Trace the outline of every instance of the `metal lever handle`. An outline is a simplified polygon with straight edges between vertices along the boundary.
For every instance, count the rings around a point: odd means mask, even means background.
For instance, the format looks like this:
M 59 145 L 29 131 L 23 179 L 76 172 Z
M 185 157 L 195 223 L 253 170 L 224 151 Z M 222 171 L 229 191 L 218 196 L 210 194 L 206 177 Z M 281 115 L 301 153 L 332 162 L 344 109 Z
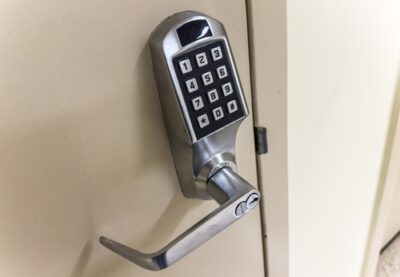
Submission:
M 244 215 L 256 206 L 260 198 L 260 193 L 246 181 L 229 168 L 222 168 L 213 175 L 208 181 L 206 186 L 208 192 L 220 205 L 218 208 L 202 219 L 163 248 L 155 253 L 150 254 L 146 254 L 126 246 L 115 241 L 102 236 L 99 240 L 102 245 L 134 263 L 144 268 L 151 270 L 161 270 L 170 266 L 201 245 Z

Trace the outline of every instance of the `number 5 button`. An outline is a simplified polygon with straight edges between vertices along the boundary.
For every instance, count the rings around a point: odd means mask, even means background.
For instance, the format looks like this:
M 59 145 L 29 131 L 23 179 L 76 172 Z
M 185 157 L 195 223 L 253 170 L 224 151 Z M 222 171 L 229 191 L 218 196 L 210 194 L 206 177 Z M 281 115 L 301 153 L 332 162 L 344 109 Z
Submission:
M 213 78 L 211 72 L 207 72 L 201 75 L 202 76 L 202 80 L 205 87 L 206 86 L 212 83 L 213 83 Z

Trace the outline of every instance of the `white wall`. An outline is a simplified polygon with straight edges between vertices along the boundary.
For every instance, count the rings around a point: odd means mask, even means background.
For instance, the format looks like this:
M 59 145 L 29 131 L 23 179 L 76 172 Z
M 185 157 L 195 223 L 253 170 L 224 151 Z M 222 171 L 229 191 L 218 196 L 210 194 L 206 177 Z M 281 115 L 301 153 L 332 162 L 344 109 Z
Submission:
M 360 276 L 369 232 L 389 124 L 396 85 L 399 80 L 400 34 L 400 2 L 396 0 L 306 0 L 300 1 L 288 0 L 288 125 L 290 265 L 290 276 L 301 277 L 351 277 Z

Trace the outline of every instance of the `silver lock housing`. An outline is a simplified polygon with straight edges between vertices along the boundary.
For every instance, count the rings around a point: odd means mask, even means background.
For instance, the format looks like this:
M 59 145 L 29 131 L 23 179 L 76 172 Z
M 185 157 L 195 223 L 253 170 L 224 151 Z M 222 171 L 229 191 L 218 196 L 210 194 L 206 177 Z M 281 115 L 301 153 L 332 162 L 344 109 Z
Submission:
M 156 79 L 164 121 L 166 126 L 172 154 L 183 195 L 189 198 L 210 199 L 206 186 L 208 180 L 216 172 L 222 168 L 227 167 L 236 172 L 235 145 L 236 135 L 239 125 L 249 113 L 225 29 L 222 23 L 213 18 L 197 12 L 184 11 L 167 18 L 154 30 L 149 39 L 154 75 Z M 222 41 L 225 46 L 227 57 L 232 69 L 233 78 L 242 107 L 244 115 L 240 118 L 202 138 L 198 139 L 192 125 L 182 91 L 173 62 L 174 57 L 216 41 Z M 206 20 L 211 29 L 213 36 L 205 37 L 182 47 L 176 31 L 179 27 L 191 21 Z

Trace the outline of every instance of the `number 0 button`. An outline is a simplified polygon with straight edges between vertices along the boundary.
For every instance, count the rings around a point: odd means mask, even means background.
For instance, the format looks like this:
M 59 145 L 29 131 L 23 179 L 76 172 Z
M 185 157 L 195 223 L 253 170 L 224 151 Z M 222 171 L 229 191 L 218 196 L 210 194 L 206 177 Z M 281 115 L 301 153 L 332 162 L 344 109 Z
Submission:
M 195 98 L 192 101 L 192 105 L 195 111 L 196 109 L 196 111 L 204 107 L 204 104 L 201 96 L 199 96 Z
M 209 126 L 209 120 L 207 114 L 204 114 L 202 115 L 198 117 L 197 116 L 197 120 L 199 124 L 200 128 L 203 128 L 207 126 L 208 124 Z
M 193 78 L 188 80 L 184 83 L 186 83 L 186 87 L 188 92 L 191 93 L 197 90 L 198 89 L 198 85 L 196 80 L 197 79 Z
M 220 46 L 216 47 L 211 49 L 211 53 L 213 61 L 216 61 L 222 59 L 223 57 L 222 53 L 221 48 Z
M 213 114 L 214 119 L 217 120 L 221 119 L 224 115 L 222 108 L 223 107 L 219 107 L 215 109 L 214 108 L 212 112 Z

